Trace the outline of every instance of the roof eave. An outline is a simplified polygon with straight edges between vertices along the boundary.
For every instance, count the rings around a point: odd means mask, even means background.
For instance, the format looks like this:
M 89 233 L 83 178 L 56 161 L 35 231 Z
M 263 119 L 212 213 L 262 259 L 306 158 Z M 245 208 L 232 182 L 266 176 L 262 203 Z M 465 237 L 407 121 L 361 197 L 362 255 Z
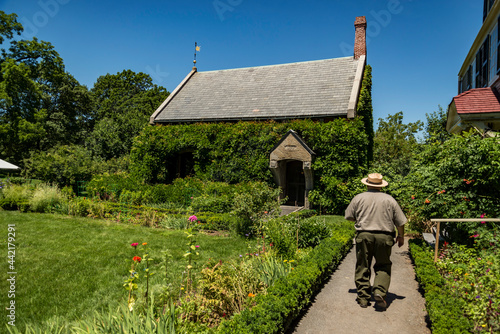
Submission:
M 357 111 L 357 105 L 362 85 L 363 77 L 364 70 L 366 65 L 366 55 L 361 55 L 359 59 L 358 58 L 358 63 L 351 93 L 348 105 L 347 118 L 351 119 L 356 117 Z
M 170 102 L 185 85 L 190 79 L 197 71 L 197 67 L 193 67 L 191 71 L 184 79 L 174 90 L 167 98 L 156 110 L 150 118 L 150 124 L 153 125 L 158 122 L 156 118 L 161 112 Z
M 309 115 L 289 117 L 285 116 L 275 117 L 244 117 L 236 118 L 238 117 L 230 118 L 206 118 L 184 119 L 171 119 L 155 120 L 155 124 L 162 123 L 186 123 L 209 122 L 223 122 L 246 121 L 253 121 L 274 120 L 279 121 L 284 120 L 307 119 L 317 119 L 335 117 L 345 117 L 348 115 L 345 113 L 338 113 L 334 114 L 314 115 Z

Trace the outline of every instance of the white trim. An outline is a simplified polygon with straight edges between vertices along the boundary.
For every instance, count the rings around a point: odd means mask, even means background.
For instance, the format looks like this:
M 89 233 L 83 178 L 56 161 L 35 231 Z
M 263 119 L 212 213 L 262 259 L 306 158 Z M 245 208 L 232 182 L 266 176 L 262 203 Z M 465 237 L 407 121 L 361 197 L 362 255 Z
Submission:
M 361 55 L 358 60 L 358 64 L 354 80 L 350 98 L 348 106 L 347 114 L 347 118 L 352 118 L 356 117 L 357 105 L 362 84 L 364 70 L 366 63 L 366 55 Z
M 150 124 L 153 125 L 155 124 L 155 119 L 158 115 L 170 102 L 173 98 L 182 88 L 187 82 L 197 71 L 196 67 L 194 67 L 191 71 L 184 79 L 174 90 L 167 98 L 156 110 L 152 115 L 150 118 Z

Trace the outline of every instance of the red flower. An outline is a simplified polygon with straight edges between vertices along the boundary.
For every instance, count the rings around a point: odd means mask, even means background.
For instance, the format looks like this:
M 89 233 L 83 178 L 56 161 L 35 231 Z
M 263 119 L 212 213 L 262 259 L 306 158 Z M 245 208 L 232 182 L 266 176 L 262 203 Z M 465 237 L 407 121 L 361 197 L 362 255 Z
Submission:
M 136 262 L 141 262 L 141 257 L 137 256 L 134 256 L 133 261 Z
M 137 247 L 138 245 L 138 243 L 132 243 L 131 246 L 133 247 Z
M 429 204 L 430 202 L 429 198 L 428 200 L 427 198 L 425 201 L 426 204 Z

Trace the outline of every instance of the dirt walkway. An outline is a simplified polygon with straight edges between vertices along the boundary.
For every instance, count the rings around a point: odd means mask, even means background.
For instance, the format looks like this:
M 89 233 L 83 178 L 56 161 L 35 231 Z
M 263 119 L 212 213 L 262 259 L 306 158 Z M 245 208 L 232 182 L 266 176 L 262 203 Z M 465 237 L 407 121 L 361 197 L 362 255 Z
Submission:
M 426 314 L 425 307 L 425 300 L 419 292 L 412 264 L 409 257 L 407 241 L 401 249 L 394 245 L 391 258 L 393 263 L 392 272 L 392 280 L 387 299 L 388 307 L 384 312 L 374 308 L 375 303 L 363 310 L 356 302 L 356 289 L 354 283 L 355 252 L 353 248 L 330 278 L 309 309 L 291 333 L 305 334 L 322 333 L 336 333 L 349 334 L 353 333 L 418 334 L 430 334 L 425 319 Z

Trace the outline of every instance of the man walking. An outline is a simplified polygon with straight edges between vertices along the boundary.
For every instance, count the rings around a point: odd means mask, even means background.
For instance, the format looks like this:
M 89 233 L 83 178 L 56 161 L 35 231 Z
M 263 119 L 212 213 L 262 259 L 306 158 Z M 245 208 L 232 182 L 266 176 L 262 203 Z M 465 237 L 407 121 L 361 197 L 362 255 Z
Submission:
M 388 185 L 381 174 L 373 173 L 360 181 L 367 186 L 367 191 L 357 195 L 353 198 L 345 212 L 345 219 L 355 222 L 356 236 L 356 257 L 355 282 L 358 296 L 356 300 L 361 307 L 365 308 L 369 306 L 372 293 L 378 307 L 386 309 L 387 305 L 385 298 L 390 284 L 392 263 L 390 259 L 392 246 L 394 245 L 395 227 L 398 233 L 396 241 L 399 247 L 404 246 L 404 224 L 408 221 L 394 197 L 380 191 L 384 187 Z M 374 268 L 375 274 L 373 288 L 370 287 L 371 267 L 373 257 L 375 260 Z

